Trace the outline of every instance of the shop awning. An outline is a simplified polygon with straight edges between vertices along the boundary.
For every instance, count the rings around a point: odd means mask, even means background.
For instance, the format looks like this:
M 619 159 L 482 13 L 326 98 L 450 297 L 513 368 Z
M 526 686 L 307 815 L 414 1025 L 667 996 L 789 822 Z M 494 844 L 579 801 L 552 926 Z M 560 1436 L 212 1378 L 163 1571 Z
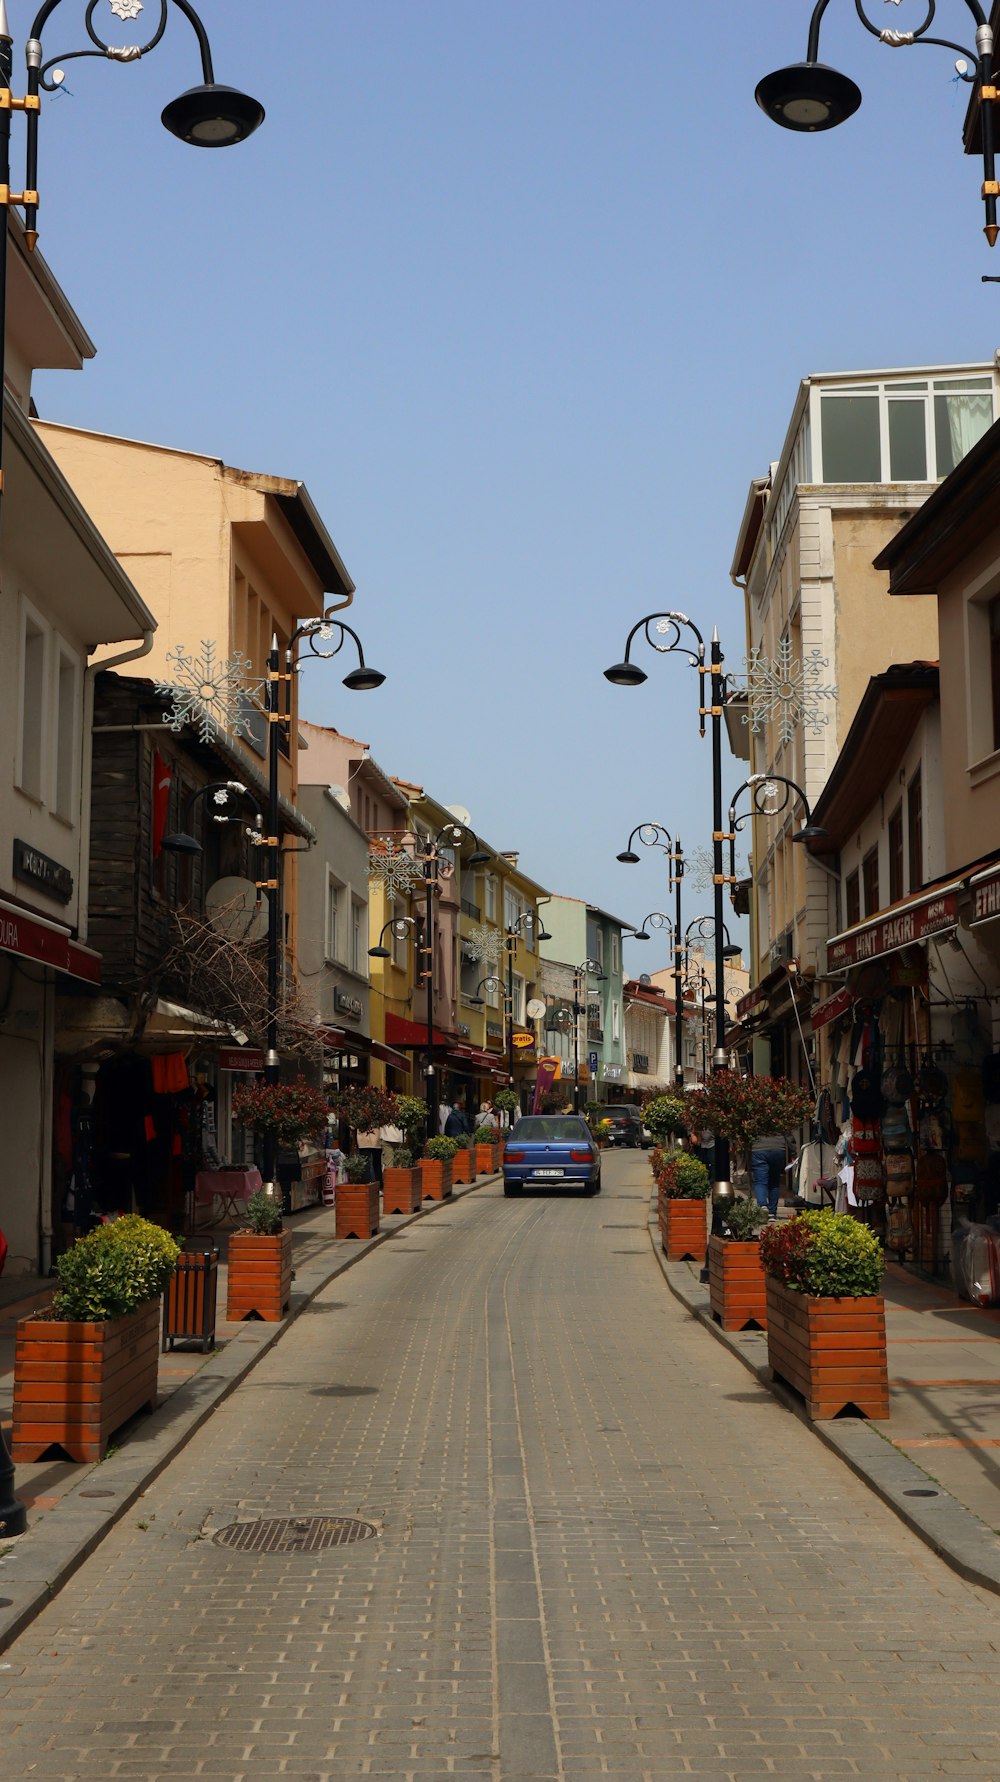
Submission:
M 407 1050 L 426 1049 L 427 1043 L 427 1030 L 426 1023 L 415 1021 L 387 1012 L 385 1018 L 387 1044 Z M 454 1038 L 434 1027 L 433 1032 L 433 1046 L 448 1049 L 454 1045 Z
M 30 959 L 88 983 L 99 986 L 101 980 L 101 955 L 74 939 L 66 926 L 29 913 L 16 904 L 0 898 L 0 950 Z
M 332 1050 L 352 1051 L 370 1056 L 399 1070 L 409 1070 L 411 1061 L 405 1054 L 366 1035 L 338 1027 L 324 1026 L 317 1030 L 325 1047 Z
M 955 877 L 899 901 L 878 915 L 857 924 L 827 941 L 827 967 L 831 974 L 847 971 L 856 965 L 872 961 L 952 930 L 957 926 L 959 898 L 966 886 L 966 877 Z
M 1000 915 L 1000 864 L 993 862 L 983 870 L 971 876 L 972 906 L 970 921 L 972 926 L 997 919 Z
M 855 1000 L 853 993 L 845 987 L 818 1005 L 812 1013 L 811 1024 L 813 1032 L 817 1032 L 850 1010 Z

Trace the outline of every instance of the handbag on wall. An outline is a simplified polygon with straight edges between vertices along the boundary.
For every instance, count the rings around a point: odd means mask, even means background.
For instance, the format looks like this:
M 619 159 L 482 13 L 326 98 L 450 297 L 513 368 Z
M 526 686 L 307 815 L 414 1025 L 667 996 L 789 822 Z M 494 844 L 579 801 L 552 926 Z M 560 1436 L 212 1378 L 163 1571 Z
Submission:
M 926 1205 L 942 1205 L 948 1196 L 948 1173 L 944 1154 L 938 1150 L 921 1154 L 917 1159 L 915 1175 L 914 1192 L 917 1201 Z
M 852 1124 L 850 1143 L 850 1151 L 853 1158 L 878 1157 L 881 1150 L 881 1133 L 877 1123 L 854 1118 Z
M 868 1202 L 877 1198 L 884 1186 L 884 1178 L 881 1159 L 876 1156 L 861 1156 L 856 1159 L 854 1166 L 854 1176 L 853 1183 L 855 1195 L 859 1202 Z
M 913 1188 L 914 1177 L 913 1158 L 908 1150 L 885 1155 L 884 1163 L 886 1192 L 887 1198 L 908 1198 Z

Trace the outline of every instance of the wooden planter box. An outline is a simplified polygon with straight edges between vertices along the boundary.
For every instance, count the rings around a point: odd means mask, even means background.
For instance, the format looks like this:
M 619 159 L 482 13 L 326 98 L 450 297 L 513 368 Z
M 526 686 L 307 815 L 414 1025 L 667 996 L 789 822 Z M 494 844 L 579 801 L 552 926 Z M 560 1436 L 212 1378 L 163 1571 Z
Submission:
M 379 1186 L 376 1181 L 364 1183 L 343 1182 L 337 1185 L 335 1205 L 335 1234 L 338 1239 L 367 1239 L 377 1234 L 379 1227 Z
M 668 1257 L 677 1260 L 690 1259 L 701 1265 L 705 1262 L 707 1243 L 707 1201 L 663 1196 L 661 1201 L 662 1217 L 661 1227 L 663 1247 Z
M 452 1162 L 452 1180 L 453 1184 L 474 1182 L 476 1177 L 476 1166 L 474 1152 L 463 1148 L 456 1155 Z
M 726 1331 L 740 1331 L 753 1323 L 763 1330 L 767 1325 L 766 1282 L 761 1257 L 759 1241 L 730 1241 L 712 1234 L 708 1246 L 710 1308 L 712 1314 Z
M 476 1144 L 475 1151 L 477 1173 L 492 1174 L 497 1172 L 499 1147 L 489 1143 Z
M 425 1158 L 420 1161 L 421 1190 L 423 1199 L 438 1201 L 450 1198 L 452 1191 L 452 1160 L 430 1159 Z
M 51 1445 L 58 1444 L 73 1462 L 94 1462 L 103 1459 L 111 1434 L 139 1410 L 155 1408 L 159 1351 L 159 1301 L 150 1301 L 126 1317 L 106 1323 L 62 1322 L 28 1318 L 18 1322 L 16 1334 L 11 1455 L 17 1464 L 40 1460 Z
M 869 1418 L 883 1420 L 890 1416 L 887 1369 L 884 1305 L 881 1295 L 861 1298 L 812 1298 L 791 1290 L 771 1277 L 766 1278 L 768 1360 L 773 1374 L 801 1393 L 812 1420 L 829 1419 L 850 1405 Z
M 172 1350 L 177 1341 L 198 1341 L 204 1353 L 215 1346 L 217 1307 L 219 1250 L 213 1247 L 205 1250 L 182 1249 L 163 1299 L 162 1346 L 164 1351 Z
M 243 1231 L 231 1233 L 228 1243 L 227 1319 L 234 1322 L 255 1316 L 264 1321 L 280 1321 L 290 1302 L 292 1271 L 292 1234 L 287 1229 L 276 1235 L 265 1236 Z
M 384 1167 L 383 1174 L 382 1209 L 384 1214 L 408 1214 L 419 1210 L 423 1198 L 419 1168 Z

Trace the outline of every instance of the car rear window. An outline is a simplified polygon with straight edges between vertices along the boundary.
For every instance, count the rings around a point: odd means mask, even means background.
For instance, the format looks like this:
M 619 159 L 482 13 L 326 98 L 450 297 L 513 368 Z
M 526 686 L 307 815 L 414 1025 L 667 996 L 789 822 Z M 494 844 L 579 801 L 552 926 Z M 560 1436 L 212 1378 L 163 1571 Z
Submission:
M 572 1116 L 530 1116 L 519 1119 L 512 1131 L 512 1137 L 521 1142 L 529 1141 L 552 1142 L 590 1142 L 590 1133 L 583 1119 Z
M 637 1119 L 641 1116 L 639 1109 L 632 1106 L 623 1105 L 605 1108 L 603 1118 L 620 1118 Z

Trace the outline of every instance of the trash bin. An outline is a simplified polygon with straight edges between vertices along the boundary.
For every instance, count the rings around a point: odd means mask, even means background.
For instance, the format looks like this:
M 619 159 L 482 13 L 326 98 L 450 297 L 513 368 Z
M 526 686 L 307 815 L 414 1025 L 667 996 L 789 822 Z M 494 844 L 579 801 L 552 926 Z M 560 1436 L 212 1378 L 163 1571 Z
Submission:
M 200 1250 L 182 1249 L 163 1298 L 162 1351 L 172 1350 L 176 1341 L 198 1342 L 203 1353 L 214 1347 L 216 1330 L 219 1250 L 213 1246 Z

